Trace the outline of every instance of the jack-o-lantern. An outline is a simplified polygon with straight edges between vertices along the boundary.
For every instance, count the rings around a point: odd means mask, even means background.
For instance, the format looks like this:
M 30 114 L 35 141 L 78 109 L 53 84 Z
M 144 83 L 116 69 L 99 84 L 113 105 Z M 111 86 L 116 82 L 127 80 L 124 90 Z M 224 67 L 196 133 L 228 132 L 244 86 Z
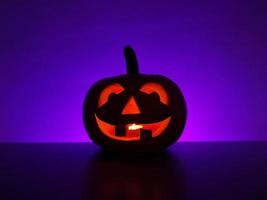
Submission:
M 164 76 L 158 75 L 151 75 L 139 74 L 137 60 L 134 52 L 131 47 L 125 47 L 124 51 L 127 67 L 127 74 L 109 78 L 103 79 L 94 84 L 87 94 L 84 104 L 83 115 L 84 123 L 87 131 L 91 139 L 97 144 L 109 150 L 125 152 L 148 152 L 160 150 L 165 148 L 176 141 L 180 136 L 184 128 L 186 120 L 186 106 L 184 98 L 180 90 L 174 82 Z

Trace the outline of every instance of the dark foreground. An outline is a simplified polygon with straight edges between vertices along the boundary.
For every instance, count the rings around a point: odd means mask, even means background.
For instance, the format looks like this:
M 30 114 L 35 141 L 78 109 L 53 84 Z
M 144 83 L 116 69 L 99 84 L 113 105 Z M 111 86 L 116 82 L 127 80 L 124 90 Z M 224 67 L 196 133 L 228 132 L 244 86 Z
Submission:
M 131 157 L 108 155 L 93 144 L 89 143 L 28 144 L 0 144 L 0 200 L 13 199 L 37 200 L 44 199 L 51 200 L 106 199 L 110 200 L 167 199 L 204 199 L 223 200 L 240 199 L 253 199 L 262 200 L 267 199 L 267 142 L 194 142 L 190 143 L 178 143 L 160 155 L 148 157 Z

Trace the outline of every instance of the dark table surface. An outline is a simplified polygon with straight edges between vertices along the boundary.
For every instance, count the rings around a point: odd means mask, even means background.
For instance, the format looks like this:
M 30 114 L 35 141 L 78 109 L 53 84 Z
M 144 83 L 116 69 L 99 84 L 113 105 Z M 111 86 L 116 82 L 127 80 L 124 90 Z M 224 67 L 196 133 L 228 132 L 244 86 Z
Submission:
M 68 200 L 89 199 L 113 199 L 117 200 L 154 199 L 195 199 L 204 200 L 208 199 L 219 200 L 240 199 L 267 200 L 267 142 L 184 142 L 177 143 L 160 155 L 149 157 L 125 157 L 104 154 L 98 147 L 91 143 L 19 144 L 0 144 L 0 199 L 30 200 L 45 199 L 49 200 L 60 199 Z

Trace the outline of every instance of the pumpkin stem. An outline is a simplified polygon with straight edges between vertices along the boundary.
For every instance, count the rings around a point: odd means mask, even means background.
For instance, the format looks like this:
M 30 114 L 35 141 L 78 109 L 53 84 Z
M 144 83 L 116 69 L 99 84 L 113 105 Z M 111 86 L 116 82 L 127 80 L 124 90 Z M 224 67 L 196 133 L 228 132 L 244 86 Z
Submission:
M 134 51 L 130 46 L 126 46 L 124 49 L 124 55 L 126 60 L 127 70 L 127 74 L 139 74 L 138 62 L 137 61 L 136 55 Z

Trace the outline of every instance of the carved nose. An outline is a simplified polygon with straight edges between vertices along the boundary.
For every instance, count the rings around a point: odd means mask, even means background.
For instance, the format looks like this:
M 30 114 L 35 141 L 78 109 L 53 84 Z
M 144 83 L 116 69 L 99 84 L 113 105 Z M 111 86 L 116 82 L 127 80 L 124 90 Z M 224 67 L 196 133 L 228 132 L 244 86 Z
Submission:
M 122 112 L 122 115 L 133 114 L 139 114 L 141 113 L 139 108 L 133 96 L 131 97 L 130 98 L 126 104 Z

